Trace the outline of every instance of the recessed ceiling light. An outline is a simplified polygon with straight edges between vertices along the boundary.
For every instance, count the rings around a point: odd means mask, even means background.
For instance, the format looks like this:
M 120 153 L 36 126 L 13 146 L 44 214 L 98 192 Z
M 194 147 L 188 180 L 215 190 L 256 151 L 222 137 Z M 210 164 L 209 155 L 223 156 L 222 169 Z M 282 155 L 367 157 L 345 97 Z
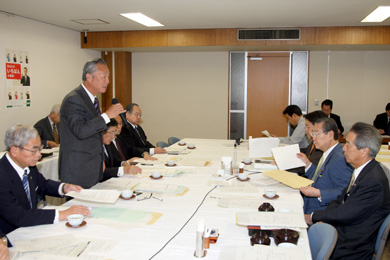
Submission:
M 139 23 L 148 27 L 157 27 L 164 26 L 164 25 L 146 16 L 141 13 L 122 13 L 124 14 L 119 14 L 127 18 Z
M 377 8 L 364 19 L 360 22 L 382 22 L 387 19 L 390 15 L 390 6 L 380 6 Z

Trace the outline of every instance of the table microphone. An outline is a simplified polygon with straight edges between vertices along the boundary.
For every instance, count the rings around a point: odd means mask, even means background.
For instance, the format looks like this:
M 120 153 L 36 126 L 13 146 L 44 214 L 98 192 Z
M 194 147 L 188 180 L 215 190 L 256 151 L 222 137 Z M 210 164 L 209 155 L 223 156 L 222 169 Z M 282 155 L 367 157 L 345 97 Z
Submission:
M 122 120 L 124 125 L 126 128 L 130 126 L 130 125 L 126 118 L 126 112 L 122 113 L 121 112 L 120 116 Z M 120 102 L 119 101 L 117 98 L 113 98 L 112 100 L 112 104 L 116 104 Z

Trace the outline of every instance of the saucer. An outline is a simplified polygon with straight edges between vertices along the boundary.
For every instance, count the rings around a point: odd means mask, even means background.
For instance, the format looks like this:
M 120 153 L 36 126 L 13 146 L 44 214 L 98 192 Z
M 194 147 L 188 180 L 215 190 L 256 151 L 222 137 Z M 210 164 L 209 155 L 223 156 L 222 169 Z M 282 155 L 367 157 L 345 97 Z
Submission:
M 278 247 L 285 248 L 297 247 L 298 246 L 292 243 L 284 242 L 282 244 L 281 242 L 278 246 Z
M 156 178 L 151 175 L 149 177 L 152 179 L 158 180 L 156 179 L 160 179 L 164 176 L 161 175 L 157 178 Z
M 121 196 L 123 195 L 120 195 L 120 198 L 124 200 L 130 200 L 136 197 L 136 195 L 134 194 L 129 198 L 125 198 Z
M 173 167 L 178 165 L 177 164 L 171 165 L 165 164 L 165 166 L 169 167 Z
M 253 162 L 247 163 L 246 163 L 243 161 L 241 162 L 246 165 L 251 165 L 252 163 Z
M 179 146 L 185 146 L 186 144 L 187 143 L 182 144 L 178 143 Z
M 237 177 L 237 180 L 244 182 L 245 181 L 249 181 L 250 180 L 249 176 L 247 179 L 243 180 Z
M 196 147 L 191 147 L 193 148 L 187 147 L 187 149 L 196 149 Z
M 279 195 L 276 195 L 272 198 L 267 197 L 264 193 L 263 196 L 264 198 L 272 200 L 275 199 L 279 198 Z
M 68 223 L 70 222 L 66 222 L 66 226 L 70 228 L 79 228 L 84 226 L 88 223 L 85 221 L 84 221 L 78 226 L 73 226 Z

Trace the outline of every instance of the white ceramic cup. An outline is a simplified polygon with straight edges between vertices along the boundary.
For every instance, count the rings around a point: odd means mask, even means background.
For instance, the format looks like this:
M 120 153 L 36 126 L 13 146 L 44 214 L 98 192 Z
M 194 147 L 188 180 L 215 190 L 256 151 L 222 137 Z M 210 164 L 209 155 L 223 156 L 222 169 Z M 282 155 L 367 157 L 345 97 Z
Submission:
M 194 148 L 195 146 L 195 144 L 188 144 L 188 148 Z
M 178 143 L 181 145 L 184 145 L 185 144 L 184 140 L 182 140 Z
M 168 160 L 167 163 L 168 165 L 173 166 L 175 163 L 175 161 L 173 160 Z
M 244 158 L 243 160 L 245 164 L 247 164 L 251 163 L 251 159 L 249 158 Z
M 126 199 L 130 198 L 133 194 L 133 191 L 131 190 L 124 190 L 121 192 L 121 196 Z
M 161 175 L 162 174 L 158 171 L 153 171 L 152 173 L 152 177 L 155 178 L 159 178 Z
M 265 192 L 266 197 L 270 198 L 274 198 L 276 196 L 277 190 L 275 189 L 266 189 Z
M 218 169 L 216 175 L 218 177 L 224 177 L 225 172 L 224 169 Z
M 240 173 L 238 174 L 238 178 L 241 180 L 246 180 L 248 177 L 248 175 L 245 171 L 244 173 Z
M 81 225 L 84 219 L 84 215 L 80 214 L 72 214 L 67 217 L 68 223 L 72 226 L 77 226 Z

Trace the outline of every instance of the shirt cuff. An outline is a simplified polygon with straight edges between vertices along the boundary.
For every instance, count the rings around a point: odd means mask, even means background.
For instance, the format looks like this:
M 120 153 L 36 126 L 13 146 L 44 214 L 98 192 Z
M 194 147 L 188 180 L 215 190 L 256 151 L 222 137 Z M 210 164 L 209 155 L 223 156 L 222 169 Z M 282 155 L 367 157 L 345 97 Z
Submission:
M 59 221 L 59 212 L 56 208 L 55 212 L 55 216 L 53 224 L 54 223 L 58 223 Z
M 305 172 L 307 172 L 310 168 L 312 166 L 312 162 L 306 169 L 305 167 Z
M 60 196 L 64 196 L 65 195 L 63 191 L 63 187 L 65 184 L 66 183 L 62 183 L 59 185 L 58 192 Z
M 123 168 L 125 167 L 122 166 L 120 167 L 118 167 L 118 172 L 117 176 L 119 177 L 124 175 L 124 169 Z
M 152 157 L 154 154 L 154 148 L 150 148 L 149 153 Z
M 110 119 L 106 113 L 102 113 L 101 115 L 105 121 L 105 122 L 107 125 L 110 121 Z

